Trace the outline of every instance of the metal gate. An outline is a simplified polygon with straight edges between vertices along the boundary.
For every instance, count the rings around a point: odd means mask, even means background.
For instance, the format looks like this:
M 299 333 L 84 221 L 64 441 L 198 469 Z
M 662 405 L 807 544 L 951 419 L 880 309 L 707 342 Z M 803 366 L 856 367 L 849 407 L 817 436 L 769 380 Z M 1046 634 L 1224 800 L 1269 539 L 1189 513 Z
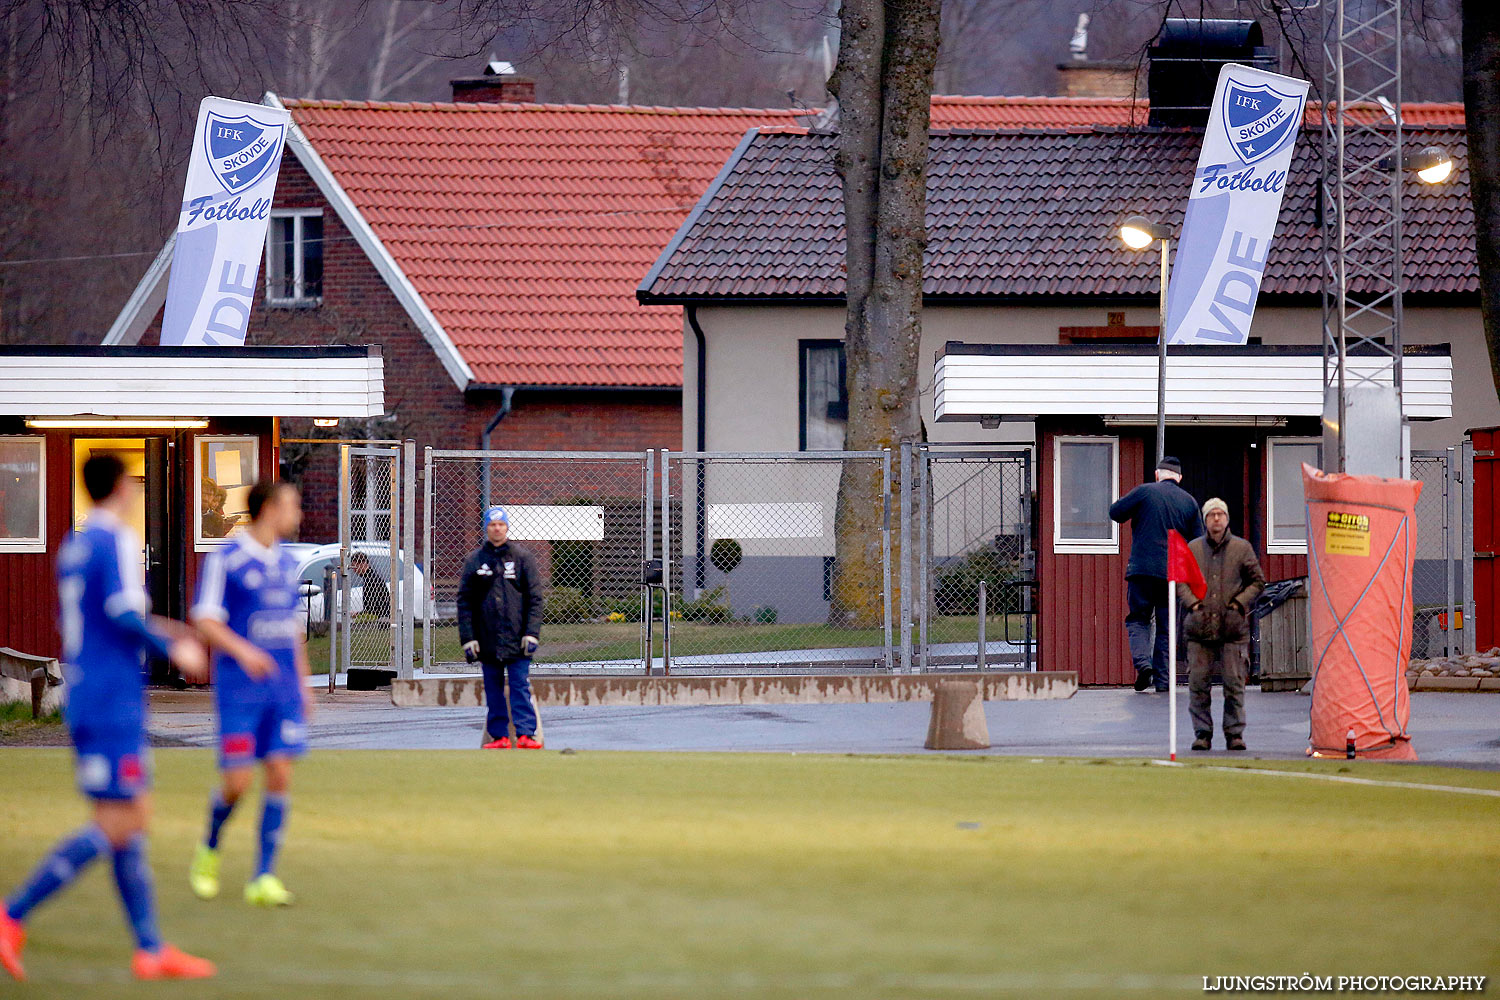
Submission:
M 903 671 L 981 666 L 1035 669 L 1034 531 L 1031 452 L 1016 448 L 920 446 L 902 448 L 899 475 L 892 451 L 763 453 L 626 452 L 503 452 L 426 450 L 424 469 L 420 664 L 428 672 L 468 672 L 457 632 L 457 592 L 465 559 L 483 542 L 482 511 L 495 502 L 511 513 L 511 535 L 535 556 L 546 586 L 542 644 L 535 670 L 574 672 L 676 672 Z M 841 565 L 836 526 L 842 516 L 863 525 L 864 544 L 851 565 Z M 354 523 L 369 515 L 355 502 L 349 514 Z
M 659 657 L 653 653 L 653 667 L 679 672 L 727 669 L 766 672 L 892 669 L 895 661 L 892 624 L 892 464 L 889 450 L 779 453 L 663 453 L 661 490 L 663 630 Z M 875 530 L 858 568 L 841 579 L 834 536 L 842 489 L 863 489 L 870 495 L 860 516 Z
M 536 667 L 600 672 L 640 670 L 644 659 L 650 607 L 641 571 L 654 549 L 653 453 L 426 450 L 423 562 L 428 587 L 422 610 L 421 662 L 425 671 L 466 672 L 478 669 L 465 662 L 457 631 L 457 598 L 463 563 L 483 542 L 482 513 L 491 504 L 504 505 L 510 516 L 510 538 L 522 543 L 534 557 L 546 585 L 542 651 Z
M 394 670 L 401 679 L 412 676 L 415 606 L 419 597 L 416 582 L 417 568 L 412 558 L 415 547 L 413 510 L 415 505 L 414 445 L 409 442 L 404 446 L 341 446 L 339 457 L 339 554 L 335 593 L 324 598 L 334 602 L 329 685 L 333 690 L 340 670 L 346 674 L 352 667 L 370 667 Z
M 919 586 L 913 590 L 917 616 L 917 669 L 924 670 L 965 666 L 1035 669 L 1035 561 L 1032 507 L 1032 464 L 1030 450 L 922 445 L 917 450 L 914 486 Z
M 1469 647 L 1464 637 L 1472 632 L 1459 627 L 1464 618 L 1458 613 L 1470 601 L 1464 555 L 1466 535 L 1464 525 L 1468 521 L 1467 478 L 1462 474 L 1460 448 L 1411 452 L 1409 477 L 1424 484 L 1415 509 L 1416 543 L 1413 573 L 1413 658 L 1455 655 Z

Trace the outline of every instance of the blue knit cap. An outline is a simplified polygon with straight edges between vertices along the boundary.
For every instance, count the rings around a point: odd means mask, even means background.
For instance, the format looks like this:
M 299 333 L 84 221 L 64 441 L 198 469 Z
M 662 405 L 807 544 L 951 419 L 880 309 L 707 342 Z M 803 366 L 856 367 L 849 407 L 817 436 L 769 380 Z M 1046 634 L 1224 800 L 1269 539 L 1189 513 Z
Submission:
M 491 523 L 498 521 L 509 524 L 509 518 L 504 506 L 495 505 L 488 508 L 485 513 L 482 524 L 486 527 Z

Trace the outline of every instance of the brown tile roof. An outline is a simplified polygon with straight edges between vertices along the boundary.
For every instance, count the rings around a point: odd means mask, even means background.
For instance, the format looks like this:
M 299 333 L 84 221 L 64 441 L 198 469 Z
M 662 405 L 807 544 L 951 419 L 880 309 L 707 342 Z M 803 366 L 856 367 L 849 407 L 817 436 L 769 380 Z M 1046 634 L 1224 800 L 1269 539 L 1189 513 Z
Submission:
M 933 132 L 928 187 L 925 293 L 939 297 L 1144 296 L 1158 292 L 1155 255 L 1125 251 L 1114 233 L 1123 216 L 1139 212 L 1179 230 L 1201 143 L 1201 132 L 1077 126 L 1073 128 Z M 838 298 L 843 294 L 842 192 L 833 165 L 836 136 L 783 127 L 761 129 L 695 210 L 637 290 L 641 302 L 679 302 L 705 299 Z M 1408 150 L 1439 143 L 1457 157 L 1456 171 L 1447 183 L 1430 187 L 1413 180 L 1404 185 L 1407 291 L 1468 294 L 1477 290 L 1477 268 L 1464 132 L 1459 126 L 1421 126 L 1406 129 Z M 1320 230 L 1316 214 L 1319 142 L 1316 133 L 1304 133 L 1298 144 L 1261 293 L 1272 295 L 1311 294 L 1320 290 Z

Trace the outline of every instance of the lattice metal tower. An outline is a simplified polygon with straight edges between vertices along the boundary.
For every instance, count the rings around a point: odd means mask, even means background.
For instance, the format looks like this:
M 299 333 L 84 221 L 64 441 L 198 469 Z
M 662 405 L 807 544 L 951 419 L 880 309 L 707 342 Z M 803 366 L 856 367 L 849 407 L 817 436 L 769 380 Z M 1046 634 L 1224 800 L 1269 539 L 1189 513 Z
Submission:
M 1350 398 L 1375 399 L 1374 407 L 1357 404 L 1358 437 L 1366 446 L 1373 440 L 1393 468 L 1399 468 L 1401 451 L 1402 325 L 1402 29 L 1400 0 L 1322 0 L 1324 61 L 1323 115 L 1324 324 L 1325 446 L 1336 442 L 1336 454 L 1324 454 L 1325 468 L 1349 471 Z M 1362 105 L 1359 121 L 1349 118 L 1350 105 Z M 1386 114 L 1370 115 L 1370 104 L 1384 105 Z M 1394 412 L 1389 412 L 1390 390 L 1394 389 Z

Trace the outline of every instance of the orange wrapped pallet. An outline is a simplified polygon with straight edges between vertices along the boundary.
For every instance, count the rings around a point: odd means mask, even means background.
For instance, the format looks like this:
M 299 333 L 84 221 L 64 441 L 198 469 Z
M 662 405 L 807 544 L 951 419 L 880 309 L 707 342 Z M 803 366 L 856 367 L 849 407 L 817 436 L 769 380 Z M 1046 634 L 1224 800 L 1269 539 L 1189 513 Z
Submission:
M 1357 756 L 1415 760 L 1416 755 L 1407 732 L 1410 704 L 1405 672 L 1410 656 L 1412 633 L 1412 570 L 1416 542 L 1414 509 L 1423 484 L 1408 480 L 1325 473 L 1303 464 L 1303 476 L 1308 518 L 1309 598 L 1314 675 L 1309 755 L 1345 757 L 1351 740 Z

